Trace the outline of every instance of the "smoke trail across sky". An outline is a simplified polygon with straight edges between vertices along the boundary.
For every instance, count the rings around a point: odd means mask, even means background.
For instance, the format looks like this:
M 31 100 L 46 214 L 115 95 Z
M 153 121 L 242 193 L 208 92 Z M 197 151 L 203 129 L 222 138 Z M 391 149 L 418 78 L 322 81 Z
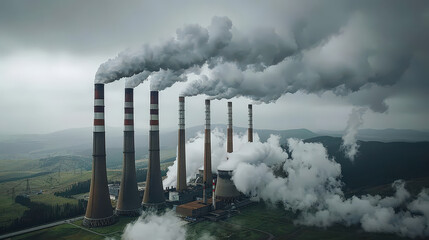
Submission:
M 251 195 L 253 200 L 262 200 L 273 203 L 282 202 L 286 209 L 299 213 L 296 223 L 304 225 L 324 227 L 340 224 L 348 226 L 353 225 L 360 225 L 365 231 L 393 233 L 407 237 L 429 236 L 429 193 L 428 189 L 423 189 L 417 197 L 413 199 L 405 188 L 405 182 L 398 180 L 391 184 L 395 191 L 393 196 L 383 197 L 376 195 L 370 195 L 346 197 L 341 189 L 344 184 L 341 180 L 341 166 L 332 158 L 328 156 L 327 151 L 321 143 L 308 143 L 295 139 L 289 139 L 287 145 L 291 155 L 287 154 L 280 145 L 278 136 L 271 136 L 264 144 L 256 137 L 253 143 L 247 142 L 247 135 L 234 135 L 235 152 L 226 154 L 226 139 L 225 134 L 215 129 L 212 135 L 212 150 L 218 162 L 213 162 L 213 170 L 220 169 L 233 169 L 233 181 L 239 191 Z M 195 174 L 202 165 L 202 160 L 203 153 L 200 149 L 204 138 L 203 134 L 199 134 L 187 143 L 187 156 L 194 156 L 187 159 L 187 167 L 188 178 Z M 167 177 L 164 181 L 164 186 L 175 186 L 176 162 L 168 170 Z M 280 167 L 286 177 L 278 176 L 274 173 L 273 167 Z
M 136 76 L 143 72 L 145 77 L 151 79 L 152 90 L 162 90 L 171 86 L 175 83 L 187 81 L 190 73 L 197 75 L 195 80 L 189 81 L 183 91 L 183 95 L 190 96 L 205 94 L 217 99 L 244 96 L 260 102 L 274 102 L 283 94 L 301 92 L 318 94 L 328 91 L 341 96 L 354 95 L 349 99 L 356 104 L 369 106 L 373 111 L 382 112 L 387 110 L 385 99 L 390 93 L 377 94 L 368 90 L 380 87 L 396 85 L 404 76 L 420 75 L 421 69 L 415 67 L 427 60 L 415 53 L 425 52 L 428 48 L 422 39 L 427 39 L 425 22 L 420 20 L 427 14 L 418 4 L 405 8 L 400 4 L 391 4 L 380 20 L 379 12 L 365 3 L 341 5 L 347 13 L 339 22 L 328 22 L 326 28 L 307 29 L 302 26 L 303 22 L 311 22 L 313 16 L 307 16 L 296 19 L 292 17 L 290 25 L 287 29 L 259 28 L 243 32 L 227 17 L 213 17 L 210 25 L 205 27 L 195 24 L 185 26 L 176 30 L 176 36 L 159 44 L 146 44 L 137 49 L 128 49 L 100 65 L 95 77 L 96 82 L 107 83 L 121 79 Z M 364 97 L 353 93 L 363 91 L 364 95 L 372 95 Z M 408 20 L 398 23 L 397 18 Z M 140 81 L 131 81 L 138 84 Z

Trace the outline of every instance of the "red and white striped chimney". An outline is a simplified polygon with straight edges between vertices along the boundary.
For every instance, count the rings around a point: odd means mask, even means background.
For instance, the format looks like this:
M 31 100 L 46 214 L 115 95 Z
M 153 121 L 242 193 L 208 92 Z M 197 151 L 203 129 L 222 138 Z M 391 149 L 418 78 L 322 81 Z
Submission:
M 104 109 L 104 84 L 95 84 L 95 88 L 94 107 L 94 128 L 93 132 L 105 132 Z
M 125 88 L 124 117 L 124 131 L 123 154 L 123 167 L 120 188 L 116 210 L 116 214 L 119 215 L 135 216 L 139 215 L 141 206 L 140 204 L 140 200 L 138 196 L 138 190 L 136 178 L 135 163 L 135 154 L 134 131 L 134 119 L 133 114 L 134 110 L 133 105 L 133 88 Z
M 252 104 L 249 104 L 248 107 L 248 119 L 249 117 L 248 124 L 248 142 L 253 142 L 253 117 L 252 108 Z
M 233 151 L 233 132 L 232 115 L 232 102 L 228 102 L 228 119 L 227 136 L 227 151 L 228 153 L 232 153 Z
M 128 132 L 130 131 L 134 131 L 134 119 L 133 112 L 134 114 L 133 101 L 133 88 L 125 88 L 125 96 L 124 115 L 125 113 L 124 120 L 124 131 Z
M 117 219 L 113 213 L 107 182 L 106 159 L 105 134 L 104 109 L 104 84 L 95 84 L 94 99 L 94 118 L 93 141 L 93 164 L 89 198 L 84 219 L 82 224 L 89 227 L 106 226 L 114 223 Z
M 165 199 L 163 189 L 160 166 L 160 154 L 159 131 L 158 96 L 159 92 L 157 91 L 150 91 L 150 121 L 149 144 L 149 159 L 147 175 L 146 182 L 146 187 L 143 199 L 143 207 L 153 207 L 157 208 L 163 206 L 165 203 Z
M 212 179 L 211 157 L 211 134 L 210 123 L 211 125 L 210 116 L 210 100 L 206 99 L 208 100 L 205 100 L 205 118 L 206 122 L 205 127 L 205 135 L 204 156 L 204 169 L 203 182 L 204 186 L 203 195 L 203 199 L 204 203 L 207 203 L 207 197 L 210 187 L 210 182 L 211 184 L 213 177 Z
M 186 162 L 185 145 L 186 141 L 185 136 L 185 111 L 184 107 L 185 99 L 182 95 L 179 98 L 179 119 L 178 142 L 178 154 L 177 158 L 178 163 L 177 170 L 177 181 L 176 190 L 179 192 L 186 190 L 187 186 L 186 181 Z

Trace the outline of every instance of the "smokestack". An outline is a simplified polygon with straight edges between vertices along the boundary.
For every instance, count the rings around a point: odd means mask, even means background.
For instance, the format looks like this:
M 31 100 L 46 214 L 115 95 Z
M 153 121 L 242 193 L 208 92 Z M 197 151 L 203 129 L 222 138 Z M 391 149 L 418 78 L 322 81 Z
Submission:
M 104 84 L 95 84 L 94 118 L 93 141 L 93 157 L 92 176 L 88 203 L 86 212 L 82 225 L 89 227 L 97 227 L 110 225 L 116 222 L 117 218 L 113 213 L 107 182 L 106 161 L 105 138 L 104 107 Z
M 135 149 L 134 138 L 133 95 L 133 88 L 125 88 L 124 119 L 123 165 L 122 177 L 121 182 L 117 206 L 116 209 L 116 214 L 120 215 L 133 216 L 139 215 L 141 206 L 139 201 L 135 167 Z
M 207 197 L 208 193 L 207 190 L 210 189 L 210 184 L 212 181 L 211 157 L 211 145 L 210 114 L 210 100 L 205 100 L 205 118 L 206 122 L 205 129 L 205 135 L 204 156 L 204 166 L 203 185 L 204 183 L 203 200 L 205 204 L 207 201 Z
M 186 176 L 186 166 L 185 145 L 186 142 L 185 137 L 185 114 L 184 105 L 185 99 L 182 95 L 179 98 L 179 120 L 178 141 L 178 156 L 177 177 L 177 184 L 176 188 L 178 192 L 180 192 L 187 189 Z
M 212 198 L 213 210 L 216 210 L 216 203 L 215 198 L 216 200 L 215 193 L 215 179 L 213 179 L 212 190 Z
M 248 104 L 248 116 L 249 120 L 248 125 L 248 142 L 253 142 L 253 119 L 252 104 Z
M 163 189 L 160 166 L 160 159 L 159 136 L 159 129 L 158 106 L 158 91 L 150 91 L 150 122 L 149 145 L 149 159 L 147 175 L 146 182 L 146 188 L 144 193 L 143 202 L 143 207 L 151 207 L 158 208 L 165 204 L 165 199 Z
M 233 137 L 232 120 L 232 102 L 228 102 L 228 119 L 227 136 L 227 151 L 228 153 L 232 153 L 233 151 Z

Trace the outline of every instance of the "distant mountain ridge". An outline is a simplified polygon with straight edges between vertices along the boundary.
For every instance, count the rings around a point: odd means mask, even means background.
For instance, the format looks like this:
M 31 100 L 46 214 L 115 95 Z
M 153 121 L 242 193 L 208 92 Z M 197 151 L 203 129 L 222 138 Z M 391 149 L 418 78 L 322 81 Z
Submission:
M 47 134 L 39 134 L 15 135 L 8 137 L 3 136 L 0 140 L 0 159 L 35 159 L 58 155 L 68 155 L 68 154 L 85 156 L 86 157 L 91 156 L 92 142 L 92 127 L 84 128 L 68 129 Z M 123 134 L 123 129 L 119 127 L 107 127 L 106 132 L 106 146 L 107 150 L 114 154 L 116 159 L 122 155 Z M 318 135 L 306 129 L 286 130 L 281 131 L 273 130 L 263 130 L 255 129 L 254 132 L 258 133 L 262 141 L 266 141 L 271 134 L 276 134 L 281 136 L 285 140 L 290 137 L 303 139 L 318 136 Z M 147 154 L 148 138 L 148 132 L 141 129 L 136 129 L 135 134 L 136 155 L 137 159 Z M 160 129 L 160 140 L 161 148 L 171 149 L 175 149 L 177 145 L 177 131 L 163 131 Z M 187 139 L 195 137 L 197 133 L 204 130 L 204 125 L 191 127 L 186 129 L 186 135 Z M 222 124 L 213 124 L 212 129 L 217 128 L 226 133 L 226 125 Z M 247 128 L 234 127 L 234 132 L 237 133 L 247 134 Z
M 395 129 L 390 128 L 386 129 L 359 129 L 357 135 L 357 140 L 370 141 L 393 142 L 414 142 L 429 141 L 429 131 L 422 131 L 406 129 Z M 341 137 L 344 133 L 344 131 L 326 131 L 322 130 L 320 131 L 316 131 L 315 133 L 320 136 L 324 136 Z
M 92 127 L 82 128 L 68 129 L 47 134 L 31 134 L 7 136 L 0 137 L 0 159 L 35 159 L 58 156 L 72 155 L 91 159 L 92 149 Z M 395 141 L 403 140 L 408 142 L 429 141 L 429 132 L 410 130 L 387 129 L 383 130 L 364 129 L 359 131 L 358 135 L 358 139 L 363 140 L 373 140 L 387 142 L 391 139 Z M 340 137 L 342 132 L 332 132 L 324 131 L 314 132 L 307 129 L 274 130 L 264 129 L 254 129 L 262 141 L 266 141 L 271 134 L 279 135 L 281 144 L 285 144 L 288 138 L 308 139 L 325 135 L 330 135 L 336 137 Z M 122 161 L 123 129 L 120 127 L 107 127 L 106 132 L 107 162 L 109 167 L 120 165 Z M 136 158 L 141 159 L 147 157 L 148 135 L 148 131 L 143 129 L 136 129 L 135 134 Z M 160 138 L 161 148 L 167 150 L 175 150 L 177 146 L 177 131 L 164 131 L 160 129 Z M 204 132 L 204 125 L 186 128 L 186 135 L 187 139 L 195 137 L 198 132 Z M 212 124 L 212 129 L 217 128 L 221 131 L 226 133 L 226 124 Z M 243 135 L 247 134 L 247 128 L 239 127 L 234 127 L 234 132 Z

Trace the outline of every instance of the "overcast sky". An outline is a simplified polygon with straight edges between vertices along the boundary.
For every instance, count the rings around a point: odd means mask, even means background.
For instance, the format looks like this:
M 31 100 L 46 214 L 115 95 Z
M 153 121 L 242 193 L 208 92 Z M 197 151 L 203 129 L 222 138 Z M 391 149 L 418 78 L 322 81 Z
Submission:
M 249 49 L 270 53 L 262 57 L 260 68 L 256 73 L 236 66 L 252 60 L 230 60 L 234 67 L 222 62 L 206 80 L 200 75 L 188 75 L 188 82 L 180 82 L 160 92 L 160 128 L 174 130 L 177 126 L 178 95 L 190 87 L 200 95 L 186 98 L 186 125 L 203 125 L 205 91 L 215 98 L 232 97 L 234 125 L 246 127 L 247 123 L 247 103 L 254 103 L 254 128 L 283 129 L 306 128 L 312 130 L 344 130 L 352 107 L 369 107 L 365 114 L 363 128 L 429 129 L 429 3 L 425 1 L 204 1 L 92 1 L 30 1 L 12 0 L 0 2 L 0 134 L 47 133 L 69 128 L 91 127 L 93 116 L 93 87 L 95 75 L 100 65 L 125 50 L 139 49 L 142 45 L 159 46 L 176 37 L 176 32 L 191 24 L 210 29 L 213 17 L 223 17 L 232 23 L 232 42 L 251 42 Z M 121 127 L 123 122 L 124 81 L 116 81 L 105 85 L 106 125 Z M 145 82 L 135 88 L 135 124 L 137 128 L 149 128 L 149 83 Z M 212 123 L 226 123 L 227 99 L 212 101 Z M 223 79 L 236 82 L 236 73 L 245 78 L 242 85 L 224 87 Z M 268 65 L 264 61 L 274 55 L 283 57 Z M 272 86 L 262 94 L 259 86 Z M 225 89 L 228 91 L 214 93 L 212 89 Z M 273 38 L 277 41 L 274 49 L 270 48 Z

